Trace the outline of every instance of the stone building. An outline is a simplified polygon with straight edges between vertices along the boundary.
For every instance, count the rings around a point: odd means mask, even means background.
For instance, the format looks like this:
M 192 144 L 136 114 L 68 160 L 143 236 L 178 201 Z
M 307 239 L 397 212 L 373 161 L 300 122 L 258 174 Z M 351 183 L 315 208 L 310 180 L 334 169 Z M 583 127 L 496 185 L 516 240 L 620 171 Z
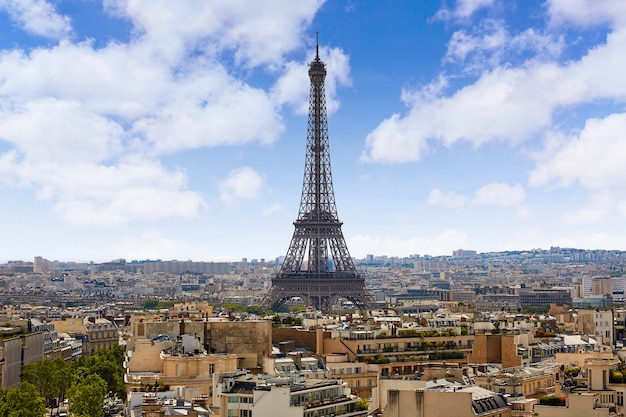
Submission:
M 503 368 L 510 368 L 530 365 L 532 361 L 530 346 L 530 341 L 533 339 L 531 333 L 520 333 L 492 334 L 476 334 L 474 340 L 472 352 L 468 358 L 468 363 L 481 364 L 488 363 L 501 364 Z
M 115 323 L 103 318 L 90 317 L 86 318 L 78 317 L 80 318 L 67 318 L 63 320 L 56 321 L 52 321 L 55 329 L 60 333 L 66 333 L 73 337 L 82 340 L 82 354 L 85 356 L 91 356 L 101 349 L 110 349 L 119 344 L 119 334 L 118 329 Z
M 20 385 L 21 381 L 21 366 L 36 362 L 44 358 L 44 335 L 41 331 L 32 332 L 30 327 L 26 321 L 25 326 L 5 327 L 0 327 L 0 389 L 6 390 Z
M 125 382 L 128 392 L 135 391 L 153 391 L 166 390 L 172 387 L 180 387 L 197 395 L 205 395 L 210 396 L 212 392 L 214 373 L 235 372 L 238 368 L 239 356 L 232 354 L 208 354 L 202 347 L 200 339 L 194 335 L 185 334 L 172 341 L 166 335 L 150 340 L 144 339 L 136 341 L 133 349 L 127 351 Z
M 626 388 L 623 384 L 611 384 L 610 379 L 611 372 L 619 367 L 619 360 L 613 359 L 590 358 L 585 360 L 583 367 L 582 385 L 576 386 L 567 392 L 567 396 L 561 405 L 535 404 L 534 409 L 535 415 L 539 417 L 585 417 L 589 416 L 610 417 L 617 417 L 624 413 L 624 395 Z
M 368 409 L 361 409 L 357 403 L 358 397 L 350 395 L 341 380 L 304 378 L 299 376 L 282 377 L 255 376 L 248 374 L 227 374 L 219 377 L 216 381 L 214 392 L 213 409 L 219 410 L 219 416 L 260 417 L 273 417 L 278 416 L 299 417 L 344 416 L 359 417 L 368 415 Z
M 225 319 L 201 319 L 193 320 L 184 318 L 169 320 L 138 316 L 131 319 L 132 336 L 128 343 L 130 349 L 137 338 L 146 338 L 151 340 L 162 335 L 167 335 L 173 340 L 184 334 L 190 334 L 199 337 L 204 350 L 210 353 L 233 354 L 240 358 L 240 367 L 251 369 L 263 366 L 263 356 L 271 354 L 272 350 L 272 322 L 268 320 L 254 320 L 232 321 Z
M 504 397 L 485 389 L 474 386 L 461 388 L 453 387 L 439 387 L 416 389 L 399 389 L 389 390 L 387 394 L 388 398 L 387 405 L 382 413 L 382 417 L 402 417 L 406 416 L 421 417 L 474 417 L 478 414 L 482 417 L 511 417 L 511 410 Z

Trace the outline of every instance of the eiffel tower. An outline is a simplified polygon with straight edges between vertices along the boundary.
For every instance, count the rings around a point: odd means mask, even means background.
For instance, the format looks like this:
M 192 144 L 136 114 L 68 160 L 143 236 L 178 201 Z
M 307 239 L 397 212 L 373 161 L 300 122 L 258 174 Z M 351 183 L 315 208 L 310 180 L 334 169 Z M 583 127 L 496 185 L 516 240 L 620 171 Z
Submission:
M 319 44 L 316 44 L 316 58 L 309 64 L 310 92 L 309 109 L 304 180 L 298 218 L 294 223 L 295 229 L 290 245 L 283 263 L 262 303 L 264 307 L 276 310 L 279 306 L 298 296 L 306 305 L 327 313 L 331 312 L 333 304 L 342 299 L 348 300 L 361 309 L 374 309 L 374 300 L 366 288 L 364 279 L 358 273 L 349 252 L 341 230 L 342 222 L 338 220 L 332 181 L 330 161 L 324 82 L 326 74 L 325 64 L 319 59 Z

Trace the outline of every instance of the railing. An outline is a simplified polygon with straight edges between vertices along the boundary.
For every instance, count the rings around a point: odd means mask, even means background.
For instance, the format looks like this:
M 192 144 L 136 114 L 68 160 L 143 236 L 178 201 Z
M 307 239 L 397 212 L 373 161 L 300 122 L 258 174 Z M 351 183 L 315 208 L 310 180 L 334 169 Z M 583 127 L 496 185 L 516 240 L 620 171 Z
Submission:
M 463 352 L 472 350 L 472 347 L 468 345 L 451 345 L 449 346 L 435 346 L 424 348 L 419 347 L 397 348 L 394 347 L 390 348 L 386 348 L 363 350 L 357 350 L 356 355 L 360 357 L 367 356 L 374 354 L 384 354 L 411 353 L 419 354 L 422 353 L 431 353 L 431 352 L 448 350 L 449 351 L 461 351 Z

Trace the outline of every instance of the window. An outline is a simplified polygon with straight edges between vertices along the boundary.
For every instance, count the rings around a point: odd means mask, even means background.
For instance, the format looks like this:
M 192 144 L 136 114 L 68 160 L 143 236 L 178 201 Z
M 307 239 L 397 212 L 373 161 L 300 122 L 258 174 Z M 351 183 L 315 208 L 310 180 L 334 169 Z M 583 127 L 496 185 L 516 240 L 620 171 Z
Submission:
M 215 369 L 214 370 L 215 366 L 214 364 L 209 364 L 209 373 L 212 373 L 210 374 L 214 373 Z

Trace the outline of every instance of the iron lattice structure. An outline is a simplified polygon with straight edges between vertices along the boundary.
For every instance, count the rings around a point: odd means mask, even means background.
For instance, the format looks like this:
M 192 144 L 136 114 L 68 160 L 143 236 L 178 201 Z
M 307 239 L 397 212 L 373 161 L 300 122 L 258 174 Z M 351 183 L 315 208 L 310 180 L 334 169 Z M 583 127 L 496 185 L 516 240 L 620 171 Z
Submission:
M 294 297 L 300 297 L 305 304 L 325 312 L 330 312 L 334 303 L 342 298 L 351 301 L 361 309 L 374 308 L 373 298 L 366 288 L 364 279 L 359 275 L 351 258 L 341 229 L 342 223 L 338 218 L 332 182 L 324 84 L 326 73 L 325 64 L 319 59 L 319 46 L 317 46 L 315 59 L 309 64 L 310 92 L 306 155 L 302 194 L 298 218 L 294 223 L 295 230 L 284 261 L 278 273 L 272 280 L 271 288 L 264 298 L 263 305 L 267 308 L 275 309 Z

